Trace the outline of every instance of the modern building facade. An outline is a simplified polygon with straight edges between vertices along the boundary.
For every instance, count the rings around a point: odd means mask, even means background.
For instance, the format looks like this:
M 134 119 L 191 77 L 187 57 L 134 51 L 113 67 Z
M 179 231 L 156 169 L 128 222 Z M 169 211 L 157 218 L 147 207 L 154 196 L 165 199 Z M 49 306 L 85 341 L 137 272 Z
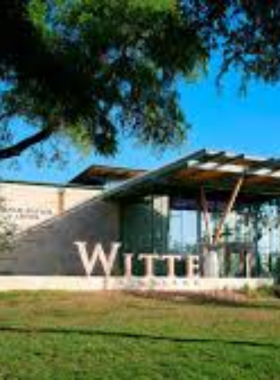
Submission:
M 4 200 L 4 216 L 15 226 L 16 236 L 13 250 L 1 255 L 0 270 L 3 275 L 57 275 L 70 276 L 83 275 L 84 270 L 74 242 L 85 241 L 90 249 L 99 242 L 107 253 L 112 242 L 121 242 L 120 255 L 113 268 L 114 275 L 122 274 L 126 253 L 134 253 L 134 274 L 138 276 L 146 275 L 145 262 L 138 259 L 141 254 L 194 256 L 198 257 L 200 263 L 198 275 L 202 277 L 233 278 L 273 278 L 279 274 L 280 242 L 280 160 L 252 157 L 241 154 L 201 150 L 154 171 L 139 170 L 93 166 L 73 179 L 67 186 L 59 186 L 13 183 L 0 183 L 0 195 Z M 165 260 L 157 260 L 152 267 L 154 276 L 168 276 L 169 270 Z M 175 264 L 175 276 L 185 277 L 187 269 L 184 260 L 177 260 Z M 102 275 L 102 265 L 95 272 Z

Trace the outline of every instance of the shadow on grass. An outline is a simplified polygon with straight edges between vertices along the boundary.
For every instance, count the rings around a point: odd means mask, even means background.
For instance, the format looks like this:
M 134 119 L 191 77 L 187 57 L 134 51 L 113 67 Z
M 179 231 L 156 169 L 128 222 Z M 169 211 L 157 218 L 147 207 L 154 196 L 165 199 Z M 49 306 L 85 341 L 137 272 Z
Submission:
M 277 344 L 269 342 L 243 341 L 235 340 L 215 339 L 207 338 L 195 338 L 177 337 L 156 335 L 135 333 L 126 332 L 110 331 L 86 329 L 74 328 L 68 328 L 36 327 L 12 326 L 0 326 L 0 333 L 11 333 L 27 335 L 40 334 L 56 334 L 67 335 L 98 336 L 112 338 L 120 338 L 131 339 L 160 342 L 175 343 L 190 344 L 195 343 L 222 344 L 238 346 L 257 347 L 263 348 L 280 349 L 280 344 Z
M 247 308 L 252 309 L 275 310 L 280 310 L 280 299 L 276 298 L 266 299 L 259 299 L 247 298 L 244 296 L 237 294 L 223 294 L 206 292 L 202 293 L 191 292 L 185 293 L 187 292 L 159 292 L 149 291 L 143 292 L 133 291 L 128 293 L 133 296 L 139 298 L 149 299 L 153 299 L 166 302 L 185 304 L 190 303 L 193 305 L 214 306 L 220 307 Z

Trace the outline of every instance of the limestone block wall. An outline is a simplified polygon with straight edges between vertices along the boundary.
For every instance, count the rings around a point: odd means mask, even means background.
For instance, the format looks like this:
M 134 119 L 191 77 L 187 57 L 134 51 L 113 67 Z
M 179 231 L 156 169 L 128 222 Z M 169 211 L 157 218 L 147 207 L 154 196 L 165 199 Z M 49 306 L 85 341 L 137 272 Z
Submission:
M 100 194 L 100 190 L 98 189 L 67 187 L 63 187 L 47 185 L 26 184 L 18 183 L 0 183 L 0 197 L 3 201 L 3 206 L 1 210 L 1 213 L 5 219 L 15 226 L 17 234 L 18 233 L 22 232 L 47 220 L 57 216 L 66 210 Z
M 90 249 L 96 242 L 100 242 L 108 249 L 111 242 L 119 239 L 119 228 L 118 205 L 102 202 L 98 197 L 100 190 L 93 189 L 48 187 L 31 185 L 21 185 L 1 184 L 0 195 L 6 200 L 6 214 L 11 216 L 11 221 L 15 223 L 18 231 L 13 250 L 0 255 L 0 274 L 35 275 L 80 275 L 84 273 L 80 259 L 74 241 L 87 241 Z

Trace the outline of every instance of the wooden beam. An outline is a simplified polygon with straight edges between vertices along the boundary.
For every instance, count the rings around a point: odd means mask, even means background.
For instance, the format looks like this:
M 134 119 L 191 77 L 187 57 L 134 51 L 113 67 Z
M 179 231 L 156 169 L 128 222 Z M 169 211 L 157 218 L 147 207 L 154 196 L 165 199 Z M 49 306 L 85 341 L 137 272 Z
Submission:
M 203 170 L 201 169 L 200 171 L 191 176 L 191 180 L 194 181 L 200 181 L 216 179 L 219 177 L 221 177 L 225 176 L 225 172 L 217 171 L 216 171 L 212 169 L 207 170 Z
M 234 205 L 239 192 L 242 185 L 244 181 L 244 177 L 240 177 L 242 178 L 239 178 L 233 190 L 230 198 L 226 208 L 224 211 L 222 218 L 217 228 L 213 243 L 215 244 L 213 245 L 217 245 L 220 239 L 222 231 L 223 228 L 226 220 Z
M 227 171 L 220 170 L 225 166 L 230 165 L 234 165 L 238 167 L 243 166 L 239 164 L 241 163 L 240 162 L 244 157 L 243 153 L 242 155 L 228 156 L 224 154 L 224 155 L 220 157 L 217 161 L 213 160 L 207 162 L 214 164 L 216 164 L 207 169 L 201 169 L 201 173 L 202 175 L 204 171 L 207 175 L 208 172 L 219 176 L 220 175 L 225 173 Z
M 206 230 L 208 237 L 209 243 L 212 244 L 212 230 L 211 228 L 209 214 L 208 209 L 208 205 L 204 189 L 202 186 L 200 189 L 200 195 L 201 205 L 204 222 L 205 222 Z
M 246 185 L 253 185 L 261 183 L 268 184 L 272 183 L 273 181 L 274 180 L 276 180 L 276 181 L 274 181 L 277 184 L 277 180 L 280 181 L 279 180 L 278 178 L 272 177 L 268 175 L 264 175 L 260 176 L 255 175 L 248 178 L 246 175 Z

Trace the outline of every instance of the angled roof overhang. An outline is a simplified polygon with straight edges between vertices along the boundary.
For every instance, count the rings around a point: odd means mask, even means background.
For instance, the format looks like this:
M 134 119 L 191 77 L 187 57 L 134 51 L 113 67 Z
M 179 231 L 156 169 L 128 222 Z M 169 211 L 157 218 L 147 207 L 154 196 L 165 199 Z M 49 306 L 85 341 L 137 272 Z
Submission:
M 222 151 L 215 151 L 201 150 L 182 158 L 175 162 L 153 171 L 145 173 L 127 181 L 121 185 L 104 193 L 104 199 L 118 200 L 132 198 L 151 194 L 172 195 L 185 195 L 191 198 L 195 198 L 199 195 L 199 190 L 203 187 L 209 198 L 220 200 L 227 199 L 238 180 L 242 177 L 244 180 L 238 196 L 238 201 L 247 203 L 262 202 L 280 197 L 280 160 L 273 158 L 268 159 L 248 156 L 241 154 L 234 154 Z
M 70 181 L 71 184 L 81 184 L 85 185 L 98 184 L 104 184 L 109 181 L 122 181 L 130 179 L 135 177 L 146 172 L 145 170 L 125 168 L 126 167 L 113 167 L 102 165 L 92 165 Z

